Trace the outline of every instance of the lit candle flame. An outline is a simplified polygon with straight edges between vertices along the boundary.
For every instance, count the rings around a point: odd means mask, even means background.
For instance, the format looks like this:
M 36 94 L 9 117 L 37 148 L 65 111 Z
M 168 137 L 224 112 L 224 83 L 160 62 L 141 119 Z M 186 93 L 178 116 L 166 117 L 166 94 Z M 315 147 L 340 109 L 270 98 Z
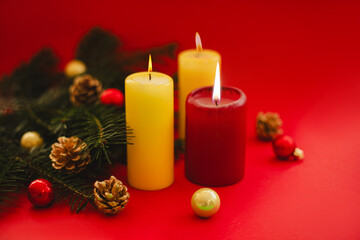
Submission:
M 149 59 L 148 68 L 148 72 L 152 72 L 152 61 L 151 54 L 149 54 Z
M 151 53 L 150 55 L 149 53 L 149 61 L 148 66 L 149 80 L 151 80 L 152 65 Z
M 220 75 L 219 62 L 217 62 L 215 77 L 214 85 L 213 90 L 213 94 L 212 99 L 215 104 L 218 105 L 219 101 L 220 103 L 221 95 L 220 79 Z
M 196 44 L 196 49 L 197 51 L 201 51 L 203 50 L 202 45 L 202 44 L 200 36 L 198 32 L 196 32 L 195 40 Z

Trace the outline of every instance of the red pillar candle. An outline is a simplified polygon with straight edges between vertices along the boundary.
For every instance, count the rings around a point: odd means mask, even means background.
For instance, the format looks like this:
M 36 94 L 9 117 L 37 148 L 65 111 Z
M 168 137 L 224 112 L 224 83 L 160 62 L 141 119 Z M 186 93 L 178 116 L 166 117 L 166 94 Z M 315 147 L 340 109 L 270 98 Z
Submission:
M 205 87 L 194 90 L 188 95 L 186 105 L 186 142 L 185 171 L 186 177 L 191 181 L 197 184 L 207 186 L 223 186 L 233 184 L 241 180 L 244 174 L 245 147 L 246 135 L 246 96 L 240 89 L 233 87 L 221 87 L 221 99 L 213 101 L 213 91 L 212 87 Z

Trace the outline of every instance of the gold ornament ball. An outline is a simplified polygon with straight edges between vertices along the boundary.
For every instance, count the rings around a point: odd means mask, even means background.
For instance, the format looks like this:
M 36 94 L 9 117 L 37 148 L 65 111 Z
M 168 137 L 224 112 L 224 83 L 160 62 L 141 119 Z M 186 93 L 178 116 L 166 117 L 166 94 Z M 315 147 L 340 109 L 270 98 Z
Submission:
M 218 194 L 213 190 L 209 188 L 201 188 L 194 193 L 191 200 L 191 205 L 196 215 L 200 217 L 204 217 L 205 218 L 210 217 L 216 213 L 219 210 L 220 206 L 220 198 Z
M 81 74 L 85 73 L 86 69 L 86 67 L 84 63 L 82 61 L 78 60 L 71 60 L 65 67 L 65 72 L 66 76 L 70 77 L 74 77 Z
M 26 133 L 21 137 L 21 139 L 20 143 L 23 148 L 29 150 L 33 148 L 34 147 L 40 147 L 43 143 L 43 139 L 40 135 L 40 134 L 34 131 L 30 131 Z

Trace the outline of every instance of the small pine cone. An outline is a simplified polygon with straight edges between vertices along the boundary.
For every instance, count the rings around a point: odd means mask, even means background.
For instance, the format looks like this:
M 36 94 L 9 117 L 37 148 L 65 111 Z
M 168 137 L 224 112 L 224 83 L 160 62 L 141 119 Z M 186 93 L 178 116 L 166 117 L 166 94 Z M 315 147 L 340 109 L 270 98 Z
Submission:
M 282 121 L 277 113 L 267 112 L 268 113 L 259 112 L 256 119 L 256 131 L 257 135 L 261 140 L 268 141 L 272 140 L 275 136 L 282 133 L 283 132 L 281 128 L 282 124 Z
M 122 184 L 121 180 L 117 180 L 114 176 L 111 176 L 109 180 L 105 180 L 101 182 L 97 181 L 94 184 L 94 196 L 95 196 L 94 200 L 99 210 L 108 215 L 115 215 L 125 208 L 128 202 L 130 195 L 126 186 Z
M 56 169 L 60 169 L 64 168 L 70 173 L 76 173 L 81 171 L 86 168 L 89 163 L 91 159 L 89 152 L 84 152 L 84 148 L 86 147 L 86 143 L 82 142 L 80 138 L 74 137 L 67 138 L 65 137 L 59 137 L 57 143 L 52 144 L 52 150 L 49 158 L 53 161 L 52 166 Z
M 100 95 L 102 91 L 102 84 L 95 78 L 94 78 L 90 75 L 81 75 L 83 76 L 79 76 L 74 79 L 73 85 L 71 85 L 69 89 L 70 95 L 70 99 L 73 104 L 78 106 L 85 105 L 91 105 L 95 103 L 99 100 Z

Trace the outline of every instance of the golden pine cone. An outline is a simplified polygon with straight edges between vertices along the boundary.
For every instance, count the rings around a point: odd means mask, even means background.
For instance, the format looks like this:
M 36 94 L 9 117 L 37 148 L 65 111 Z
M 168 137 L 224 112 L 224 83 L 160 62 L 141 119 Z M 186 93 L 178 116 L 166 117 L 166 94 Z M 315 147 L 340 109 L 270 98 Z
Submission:
M 86 143 L 82 142 L 80 138 L 74 137 L 66 138 L 68 137 L 59 137 L 57 142 L 52 145 L 52 150 L 49 158 L 53 161 L 52 166 L 56 169 L 61 169 L 63 168 L 69 171 L 69 173 L 76 173 L 81 171 L 86 168 L 89 163 L 91 159 L 89 152 L 84 152 L 85 146 L 86 148 Z
M 73 104 L 78 106 L 85 105 L 91 105 L 95 103 L 99 100 L 100 95 L 102 91 L 102 84 L 95 78 L 94 78 L 90 75 L 83 75 L 75 78 L 73 83 L 70 87 L 69 89 L 70 95 L 70 99 Z
M 94 184 L 94 197 L 95 195 L 94 201 L 98 208 L 100 210 L 104 213 L 110 215 L 115 215 L 125 208 L 128 202 L 130 195 L 126 186 L 122 184 L 122 182 L 112 175 L 109 180 L 105 180 L 101 182 L 97 181 Z
M 256 119 L 256 131 L 257 135 L 261 140 L 268 141 L 272 140 L 275 136 L 282 133 L 283 132 L 281 128 L 282 124 L 282 121 L 277 113 L 267 112 L 268 113 L 259 112 Z

